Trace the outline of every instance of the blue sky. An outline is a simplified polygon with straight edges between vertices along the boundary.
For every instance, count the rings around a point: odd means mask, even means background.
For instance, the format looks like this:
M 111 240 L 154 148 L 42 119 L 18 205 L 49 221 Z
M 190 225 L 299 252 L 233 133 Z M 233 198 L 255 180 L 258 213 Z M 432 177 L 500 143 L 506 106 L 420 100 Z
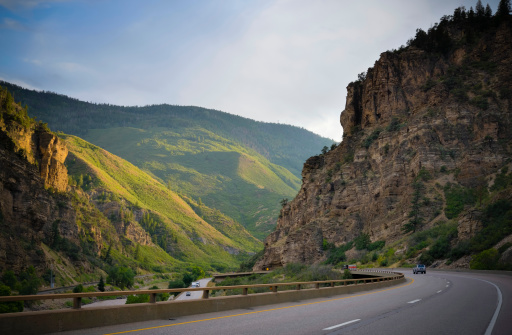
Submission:
M 477 1 L 454 0 L 370 0 L 366 1 L 340 0 L 143 0 L 0 0 L 0 79 L 28 88 L 55 92 L 86 101 L 128 106 L 158 104 L 192 105 L 215 109 L 261 121 L 292 124 L 338 141 L 343 137 L 339 117 L 345 105 L 346 86 L 376 61 L 382 52 L 400 47 L 415 35 L 416 28 L 428 29 L 444 15 L 450 15 L 457 6 L 474 7 Z M 498 0 L 487 2 L 495 13 Z

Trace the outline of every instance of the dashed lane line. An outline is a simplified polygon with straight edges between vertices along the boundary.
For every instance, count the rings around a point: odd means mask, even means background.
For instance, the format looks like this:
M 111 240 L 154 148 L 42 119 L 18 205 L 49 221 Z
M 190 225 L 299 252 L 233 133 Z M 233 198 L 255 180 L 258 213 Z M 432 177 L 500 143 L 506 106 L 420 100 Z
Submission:
M 360 321 L 360 319 L 357 319 L 353 320 L 340 324 L 325 328 L 322 330 L 330 330 L 340 327 L 356 322 Z

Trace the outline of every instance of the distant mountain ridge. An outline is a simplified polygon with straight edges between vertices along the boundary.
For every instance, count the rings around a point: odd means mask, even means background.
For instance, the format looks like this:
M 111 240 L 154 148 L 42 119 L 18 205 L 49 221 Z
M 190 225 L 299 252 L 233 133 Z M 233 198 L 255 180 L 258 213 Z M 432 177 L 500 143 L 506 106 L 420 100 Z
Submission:
M 82 101 L 52 92 L 29 90 L 8 82 L 0 81 L 0 86 L 6 87 L 17 101 L 23 106 L 27 105 L 29 109 L 29 114 L 47 123 L 55 131 L 61 131 L 65 133 L 83 137 L 92 129 L 100 129 L 122 127 L 148 128 L 155 127 L 163 127 L 172 129 L 187 128 L 194 126 L 199 126 L 218 135 L 239 143 L 246 147 L 254 150 L 275 164 L 281 165 L 299 177 L 302 165 L 308 157 L 317 153 L 325 146 L 330 146 L 334 141 L 330 139 L 317 135 L 305 129 L 289 125 L 262 122 L 216 110 L 192 106 L 183 106 L 164 104 L 139 107 L 126 107 L 107 104 L 96 104 Z
M 130 163 L 76 136 L 52 133 L 45 123 L 29 117 L 26 109 L 15 103 L 8 91 L 0 86 L 0 272 L 11 271 L 18 275 L 30 266 L 34 266 L 38 275 L 48 283 L 52 269 L 58 286 L 94 280 L 113 267 L 129 267 L 138 273 L 157 272 L 180 272 L 192 266 L 200 266 L 207 271 L 223 271 L 236 269 L 240 262 L 261 249 L 261 243 L 237 222 L 200 202 L 177 194 L 153 177 Z
M 48 123 L 52 129 L 79 136 L 132 163 L 155 177 L 170 189 L 217 210 L 239 222 L 258 238 L 263 239 L 273 230 L 279 213 L 281 200 L 294 197 L 300 186 L 300 171 L 306 158 L 321 151 L 323 147 L 332 145 L 333 141 L 293 126 L 260 122 L 218 111 L 197 107 L 162 105 L 139 107 L 126 107 L 91 104 L 53 93 L 32 91 L 7 83 L 2 83 L 22 105 L 27 105 L 29 114 Z

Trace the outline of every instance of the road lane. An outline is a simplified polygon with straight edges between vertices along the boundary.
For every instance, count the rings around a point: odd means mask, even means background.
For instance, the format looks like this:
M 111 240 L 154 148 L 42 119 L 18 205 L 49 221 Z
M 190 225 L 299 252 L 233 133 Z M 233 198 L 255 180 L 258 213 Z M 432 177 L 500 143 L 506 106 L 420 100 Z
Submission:
M 512 296 L 511 277 L 500 277 L 485 275 L 428 271 L 426 275 L 413 275 L 412 271 L 404 270 L 408 280 L 406 284 L 391 288 L 291 303 L 257 307 L 249 309 L 189 316 L 168 320 L 159 320 L 99 328 L 59 334 L 104 334 L 125 332 L 129 334 L 278 334 L 366 334 L 370 333 L 385 334 L 484 334 L 497 307 L 497 293 L 495 287 L 478 279 L 484 279 L 498 284 L 503 292 L 503 307 L 498 317 L 493 334 L 506 334 L 499 329 L 510 332 L 512 328 L 511 321 L 508 315 L 512 315 L 510 303 Z
M 175 300 L 185 300 L 202 299 L 203 291 L 190 291 L 190 296 L 186 296 L 186 292 L 184 292 L 177 296 Z M 200 284 L 200 287 L 206 287 L 208 283 L 213 279 L 211 278 L 206 278 L 198 280 Z

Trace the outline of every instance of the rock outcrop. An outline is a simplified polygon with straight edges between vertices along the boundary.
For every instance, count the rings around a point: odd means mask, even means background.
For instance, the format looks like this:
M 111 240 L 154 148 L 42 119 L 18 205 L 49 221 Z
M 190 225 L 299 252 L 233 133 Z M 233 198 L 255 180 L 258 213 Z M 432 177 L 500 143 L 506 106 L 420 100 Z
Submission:
M 282 208 L 276 229 L 265 241 L 265 254 L 253 269 L 280 266 L 290 263 L 317 263 L 327 258 L 322 246 L 327 243 L 338 247 L 363 233 L 370 235 L 371 241 L 384 240 L 388 243 L 404 238 L 404 228 L 410 221 L 416 195 L 415 215 L 421 218 L 422 225 L 418 229 L 430 227 L 441 220 L 446 221 L 444 187 L 451 184 L 472 189 L 481 187 L 486 190 L 492 185 L 493 176 L 509 164 L 511 155 L 512 73 L 512 26 L 507 22 L 481 33 L 479 39 L 469 46 L 461 43 L 464 32 L 452 26 L 450 33 L 455 46 L 443 55 L 411 46 L 392 52 L 385 52 L 361 80 L 348 84 L 346 106 L 340 117 L 345 137 L 341 144 L 327 153 L 307 159 L 302 172 L 302 186 L 296 198 Z M 482 228 L 470 211 L 458 216 L 460 239 L 468 239 Z

